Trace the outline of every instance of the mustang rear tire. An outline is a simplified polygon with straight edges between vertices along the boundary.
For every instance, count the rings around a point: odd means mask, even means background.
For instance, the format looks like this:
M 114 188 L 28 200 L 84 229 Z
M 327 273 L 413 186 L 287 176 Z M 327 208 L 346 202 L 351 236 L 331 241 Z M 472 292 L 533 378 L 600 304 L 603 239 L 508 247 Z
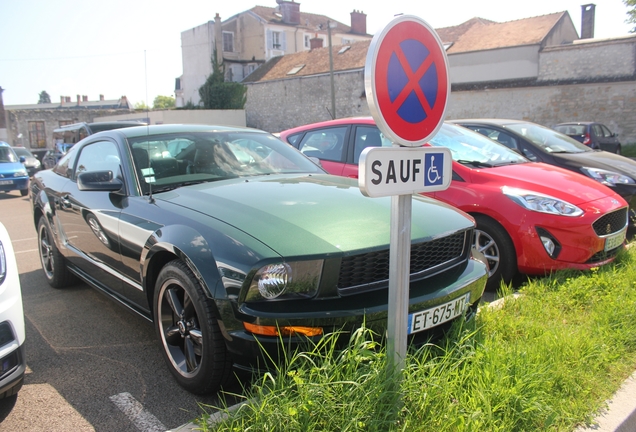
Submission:
M 45 221 L 44 217 L 40 217 L 38 224 L 38 250 L 42 268 L 49 285 L 55 288 L 63 288 L 72 285 L 76 280 L 75 276 L 69 272 L 64 257 L 59 251 L 55 244 L 53 237 Z
M 164 357 L 172 374 L 181 386 L 192 393 L 201 394 L 217 392 L 229 377 L 231 364 L 212 304 L 212 300 L 206 296 L 201 286 L 192 272 L 183 261 L 175 260 L 164 266 L 157 279 L 154 297 L 154 322 Z
M 497 290 L 500 286 L 501 280 L 508 285 L 517 274 L 517 265 L 516 254 L 513 243 L 505 230 L 495 221 L 487 217 L 475 215 L 476 224 L 475 237 L 475 246 L 477 250 L 484 254 L 488 261 L 489 267 L 488 280 L 485 288 L 492 290 Z

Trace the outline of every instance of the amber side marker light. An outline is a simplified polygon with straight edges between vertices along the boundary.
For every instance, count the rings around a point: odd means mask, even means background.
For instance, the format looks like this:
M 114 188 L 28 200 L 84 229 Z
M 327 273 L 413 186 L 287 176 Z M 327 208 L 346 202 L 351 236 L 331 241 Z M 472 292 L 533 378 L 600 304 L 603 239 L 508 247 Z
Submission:
M 264 326 L 256 325 L 244 322 L 244 326 L 246 330 L 254 334 L 265 336 L 285 336 L 302 335 L 310 337 L 315 336 L 319 336 L 323 334 L 323 329 L 321 328 L 296 326 L 285 326 L 281 327 L 271 326 Z

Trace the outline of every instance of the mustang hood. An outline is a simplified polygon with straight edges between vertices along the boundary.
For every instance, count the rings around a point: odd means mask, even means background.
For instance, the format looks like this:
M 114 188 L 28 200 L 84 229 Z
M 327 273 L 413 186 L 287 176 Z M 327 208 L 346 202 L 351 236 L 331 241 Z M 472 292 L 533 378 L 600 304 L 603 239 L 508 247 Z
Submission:
M 506 185 L 541 193 L 565 200 L 575 205 L 579 205 L 616 195 L 611 189 L 583 175 L 564 169 L 541 163 L 526 163 L 515 165 L 509 165 L 481 170 L 473 176 L 473 181 L 491 181 L 502 186 Z
M 390 244 L 390 220 L 391 198 L 369 198 L 362 195 L 355 180 L 327 175 L 295 176 L 286 175 L 236 179 L 181 188 L 176 190 L 155 195 L 155 200 L 161 200 L 205 214 L 231 225 L 258 239 L 280 254 L 287 257 L 311 254 L 339 254 L 343 252 L 378 248 Z M 435 238 L 473 226 L 473 220 L 464 213 L 436 200 L 414 196 L 412 203 L 412 239 Z

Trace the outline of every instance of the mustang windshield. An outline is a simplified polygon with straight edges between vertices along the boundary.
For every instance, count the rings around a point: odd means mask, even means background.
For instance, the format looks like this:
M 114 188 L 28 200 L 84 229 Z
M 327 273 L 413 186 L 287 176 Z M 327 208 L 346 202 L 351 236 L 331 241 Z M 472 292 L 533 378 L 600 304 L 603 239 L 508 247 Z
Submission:
M 529 162 L 526 158 L 498 143 L 478 133 L 472 131 L 463 127 L 445 123 L 436 135 L 430 140 L 430 144 L 434 146 L 441 146 L 449 148 L 451 152 L 453 160 L 465 165 L 470 165 L 474 167 L 490 167 L 511 164 Z
M 276 174 L 309 173 L 325 173 L 322 169 L 295 149 L 271 135 L 252 132 L 188 132 L 174 134 L 152 135 L 130 139 L 129 143 L 142 190 L 147 194 L 151 183 L 153 191 L 167 190 L 190 184 L 241 177 Z

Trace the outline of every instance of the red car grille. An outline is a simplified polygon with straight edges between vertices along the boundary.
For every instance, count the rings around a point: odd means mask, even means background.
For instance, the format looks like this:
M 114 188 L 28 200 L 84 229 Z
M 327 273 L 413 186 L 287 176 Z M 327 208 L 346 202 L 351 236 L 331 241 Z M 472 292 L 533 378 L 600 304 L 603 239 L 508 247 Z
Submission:
M 606 236 L 620 231 L 625 228 L 628 222 L 628 208 L 623 208 L 613 212 L 605 214 L 593 223 L 593 228 L 596 234 L 600 236 Z

